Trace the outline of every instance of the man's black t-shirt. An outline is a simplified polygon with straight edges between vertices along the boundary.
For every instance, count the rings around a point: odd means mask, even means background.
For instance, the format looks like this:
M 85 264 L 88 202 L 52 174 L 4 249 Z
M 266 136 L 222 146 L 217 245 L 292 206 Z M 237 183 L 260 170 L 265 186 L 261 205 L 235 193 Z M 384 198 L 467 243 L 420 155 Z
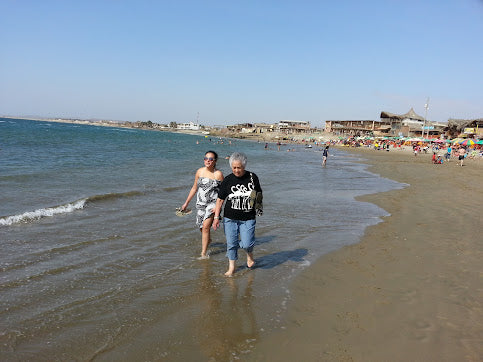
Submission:
M 252 191 L 262 192 L 258 177 L 253 173 L 246 171 L 242 177 L 236 177 L 233 173 L 225 177 L 220 187 L 218 194 L 219 199 L 226 200 L 224 210 L 224 217 L 235 220 L 243 220 L 243 221 L 255 219 L 256 213 L 254 205 L 250 205 L 250 195 Z

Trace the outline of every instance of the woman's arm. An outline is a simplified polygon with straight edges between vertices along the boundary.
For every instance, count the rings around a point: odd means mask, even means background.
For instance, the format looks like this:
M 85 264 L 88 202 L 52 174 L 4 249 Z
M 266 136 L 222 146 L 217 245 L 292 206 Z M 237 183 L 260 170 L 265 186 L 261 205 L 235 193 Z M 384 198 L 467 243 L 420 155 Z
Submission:
M 214 175 L 215 179 L 219 181 L 223 181 L 224 177 L 221 171 L 220 170 L 216 170 L 214 173 Z
M 198 169 L 195 175 L 195 179 L 192 187 L 184 204 L 182 205 L 181 210 L 185 210 L 197 191 L 197 185 L 199 177 L 200 171 L 202 169 Z

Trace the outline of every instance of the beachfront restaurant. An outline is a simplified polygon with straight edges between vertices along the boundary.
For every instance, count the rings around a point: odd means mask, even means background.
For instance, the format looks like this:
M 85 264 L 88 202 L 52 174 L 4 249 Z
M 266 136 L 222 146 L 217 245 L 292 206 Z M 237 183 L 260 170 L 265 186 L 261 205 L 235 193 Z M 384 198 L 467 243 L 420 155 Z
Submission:
M 448 138 L 460 137 L 461 138 L 474 138 L 483 139 L 483 118 L 478 119 L 467 120 L 461 119 L 449 119 L 447 126 L 445 130 Z
M 383 121 L 367 120 L 329 120 L 325 122 L 325 132 L 333 133 L 333 134 L 341 136 L 379 136 L 387 135 L 391 128 L 391 124 Z
M 418 116 L 412 107 L 407 113 L 400 115 L 384 111 L 381 112 L 380 117 L 381 121 L 391 124 L 391 129 L 390 134 L 393 136 L 407 136 L 405 137 L 414 136 L 419 137 L 423 136 L 423 126 L 424 128 L 424 133 L 430 136 L 436 136 L 440 134 L 440 127 L 436 127 L 434 123 L 428 121 L 423 117 L 419 115 Z

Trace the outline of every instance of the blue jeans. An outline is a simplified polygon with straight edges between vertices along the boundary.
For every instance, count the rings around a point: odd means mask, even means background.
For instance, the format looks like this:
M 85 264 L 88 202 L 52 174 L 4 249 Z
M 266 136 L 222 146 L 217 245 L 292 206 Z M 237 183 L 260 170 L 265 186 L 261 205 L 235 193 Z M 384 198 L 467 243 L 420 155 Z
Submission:
M 245 249 L 248 253 L 252 252 L 254 247 L 255 241 L 255 230 L 256 220 L 254 219 L 245 221 L 241 220 L 233 220 L 225 217 L 223 218 L 224 226 L 224 230 L 226 238 L 227 244 L 227 256 L 229 260 L 238 260 L 238 249 L 241 248 Z M 239 237 L 240 235 L 240 241 L 238 237 Z

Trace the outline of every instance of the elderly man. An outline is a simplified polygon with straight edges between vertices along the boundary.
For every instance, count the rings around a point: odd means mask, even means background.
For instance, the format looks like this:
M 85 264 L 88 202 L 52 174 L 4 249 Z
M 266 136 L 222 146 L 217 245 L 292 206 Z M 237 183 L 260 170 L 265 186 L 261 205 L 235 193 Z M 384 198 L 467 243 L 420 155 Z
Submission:
M 225 202 L 223 222 L 227 244 L 227 256 L 229 260 L 229 266 L 225 275 L 231 277 L 235 271 L 235 264 L 238 257 L 238 249 L 241 248 L 245 249 L 247 254 L 247 267 L 250 268 L 254 266 L 253 250 L 255 242 L 255 229 L 257 212 L 261 212 L 260 208 L 255 201 L 258 197 L 259 205 L 261 205 L 262 195 L 262 191 L 257 174 L 246 170 L 247 157 L 242 153 L 235 152 L 230 156 L 229 161 L 232 173 L 225 178 L 220 187 L 214 213 L 213 229 L 215 230 L 219 227 L 220 221 L 220 214 L 223 205 Z

